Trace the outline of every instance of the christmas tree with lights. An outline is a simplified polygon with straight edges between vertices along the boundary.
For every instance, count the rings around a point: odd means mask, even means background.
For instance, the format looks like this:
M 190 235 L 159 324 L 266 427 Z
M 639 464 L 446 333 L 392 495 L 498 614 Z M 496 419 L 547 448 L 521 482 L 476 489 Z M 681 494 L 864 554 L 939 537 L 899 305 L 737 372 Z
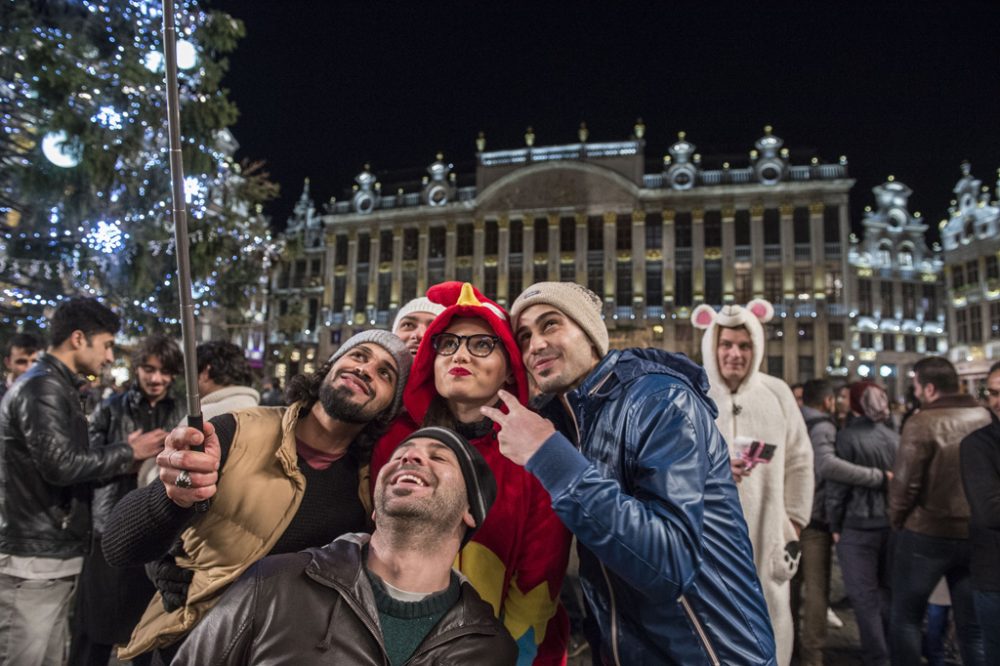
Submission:
M 0 15 L 0 112 L 3 128 L 0 138 L 0 330 L 44 328 L 44 317 L 61 299 L 74 295 L 98 295 L 123 315 L 127 334 L 135 337 L 155 331 L 179 331 L 171 215 L 161 5 L 147 0 L 3 0 Z M 259 164 L 237 163 L 232 159 L 238 145 L 228 130 L 238 112 L 220 83 L 228 64 L 225 58 L 243 34 L 243 24 L 223 12 L 204 11 L 193 0 L 176 0 L 182 136 L 196 318 L 233 331 L 262 320 L 261 296 L 273 247 L 268 226 L 260 205 L 278 193 Z

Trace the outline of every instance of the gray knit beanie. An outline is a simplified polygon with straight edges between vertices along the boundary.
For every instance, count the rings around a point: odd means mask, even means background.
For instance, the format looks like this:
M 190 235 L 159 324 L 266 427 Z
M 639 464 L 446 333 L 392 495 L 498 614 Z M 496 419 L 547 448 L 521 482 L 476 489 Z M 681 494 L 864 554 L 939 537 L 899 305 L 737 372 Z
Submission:
M 467 529 L 462 542 L 462 547 L 471 539 L 473 535 L 482 525 L 490 508 L 497 497 L 497 487 L 495 478 L 489 465 L 481 453 L 461 435 L 448 428 L 432 426 L 419 429 L 401 441 L 399 445 L 416 438 L 426 438 L 434 440 L 446 446 L 454 452 L 458 461 L 466 487 L 470 511 L 475 521 L 475 527 Z
M 609 347 L 609 335 L 602 317 L 602 303 L 600 297 L 588 288 L 578 284 L 569 282 L 540 282 L 526 288 L 515 300 L 510 311 L 515 337 L 519 324 L 519 316 L 528 308 L 539 303 L 553 306 L 575 322 L 588 336 L 602 358 L 607 354 Z
M 363 343 L 371 343 L 380 346 L 388 352 L 395 360 L 398 372 L 398 377 L 392 402 L 384 414 L 384 422 L 396 416 L 400 409 L 402 401 L 402 394 L 406 384 L 413 358 L 403 342 L 395 335 L 387 331 L 379 329 L 372 329 L 356 334 L 343 343 L 329 359 L 328 363 L 334 363 L 351 349 Z

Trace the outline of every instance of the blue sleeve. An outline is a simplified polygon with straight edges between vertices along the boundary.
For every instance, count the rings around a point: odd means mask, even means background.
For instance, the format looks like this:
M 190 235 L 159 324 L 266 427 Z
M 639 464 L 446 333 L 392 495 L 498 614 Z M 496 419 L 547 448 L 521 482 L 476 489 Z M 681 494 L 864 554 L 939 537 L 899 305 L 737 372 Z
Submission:
M 527 469 L 538 478 L 551 496 L 554 510 L 577 539 L 626 583 L 652 597 L 677 598 L 693 580 L 702 562 L 701 543 L 705 488 L 709 467 L 708 438 L 718 436 L 708 412 L 688 391 L 675 389 L 646 395 L 638 404 L 632 405 L 623 427 L 614 429 L 621 434 L 615 446 L 637 453 L 629 465 L 629 492 L 616 480 L 604 475 L 560 433 L 553 434 L 528 462 Z

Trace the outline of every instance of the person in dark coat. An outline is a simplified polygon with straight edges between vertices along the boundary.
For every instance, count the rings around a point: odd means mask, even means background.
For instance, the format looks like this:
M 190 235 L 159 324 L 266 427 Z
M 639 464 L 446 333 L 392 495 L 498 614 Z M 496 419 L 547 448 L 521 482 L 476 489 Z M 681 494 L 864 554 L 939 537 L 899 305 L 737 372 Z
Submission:
M 134 468 L 136 462 L 155 455 L 156 449 L 141 441 L 123 442 L 95 451 L 88 446 L 86 417 L 81 406 L 79 386 L 86 382 L 81 374 L 97 375 L 113 361 L 114 337 L 120 326 L 120 317 L 94 299 L 73 297 L 62 302 L 49 321 L 51 344 L 46 353 L 12 386 L 0 404 L 0 647 L 0 662 L 12 664 L 60 663 L 64 662 L 72 595 L 90 544 L 91 522 L 90 482 L 114 477 Z
M 874 665 L 888 664 L 889 656 L 887 629 L 889 610 L 889 571 L 888 564 L 890 531 L 887 507 L 887 481 L 874 487 L 861 481 L 854 483 L 829 481 L 826 492 L 826 514 L 843 574 L 845 587 L 857 620 L 863 651 L 863 663 Z M 868 468 L 880 474 L 892 466 L 900 436 L 886 424 L 890 417 L 889 402 L 885 391 L 875 383 L 864 381 L 852 385 L 850 389 L 850 404 L 855 417 L 836 437 L 836 454 L 844 461 Z
M 219 603 L 192 632 L 172 662 L 175 666 L 210 664 L 220 665 L 323 664 L 426 666 L 433 664 L 473 664 L 487 666 L 512 666 L 517 660 L 517 648 L 509 633 L 470 584 L 451 567 L 457 555 L 483 521 L 498 493 L 492 470 L 480 452 L 462 436 L 447 428 L 431 427 L 419 429 L 399 444 L 375 481 L 374 503 L 377 526 L 372 534 L 345 534 L 324 547 L 263 558 L 226 591 Z
M 126 642 L 155 591 L 142 566 L 115 568 L 107 563 L 102 548 L 102 536 L 107 519 L 114 505 L 137 485 L 137 471 L 132 470 L 94 487 L 92 504 L 93 526 L 91 553 L 85 558 L 76 599 L 70 659 L 72 666 L 106 666 L 114 644 Z M 183 355 L 174 339 L 155 335 L 144 339 L 131 356 L 133 380 L 126 392 L 112 395 L 98 406 L 90 417 L 89 432 L 90 445 L 93 450 L 101 450 L 113 445 L 141 440 L 161 450 L 168 430 L 174 427 L 185 415 L 184 403 L 170 394 L 174 379 L 182 373 Z M 133 662 L 138 665 L 149 663 L 147 657 Z
M 1000 625 L 1000 418 L 1000 362 L 991 367 L 987 380 L 987 401 L 992 417 L 991 423 L 967 436 L 960 444 L 960 461 L 963 486 L 971 511 L 970 519 L 971 573 L 974 601 L 979 625 L 985 629 L 983 638 L 987 664 L 1000 664 L 1000 633 L 996 630 Z

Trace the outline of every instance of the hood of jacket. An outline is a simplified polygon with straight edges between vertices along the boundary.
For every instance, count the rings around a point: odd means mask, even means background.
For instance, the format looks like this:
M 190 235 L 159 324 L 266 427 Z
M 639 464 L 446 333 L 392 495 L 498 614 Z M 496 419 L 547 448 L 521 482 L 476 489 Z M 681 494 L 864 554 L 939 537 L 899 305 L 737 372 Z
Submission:
M 444 311 L 436 316 L 425 332 L 418 349 L 403 396 L 403 403 L 410 416 L 416 424 L 421 424 L 433 398 L 438 394 L 435 384 L 434 367 L 436 353 L 432 345 L 432 336 L 446 331 L 454 318 L 476 318 L 484 322 L 500 340 L 500 344 L 505 352 L 514 383 L 505 388 L 517 397 L 522 404 L 528 404 L 528 383 L 519 348 L 515 342 L 508 313 L 501 307 L 484 296 L 469 283 L 446 282 L 434 286 L 426 292 L 429 299 L 445 307 Z M 492 353 L 504 353 L 497 349 Z
M 765 352 L 765 336 L 763 324 L 771 320 L 774 314 L 773 306 L 769 302 L 762 299 L 755 299 L 745 306 L 735 305 L 725 305 L 717 313 L 711 306 L 704 304 L 698 306 L 692 314 L 691 320 L 694 327 L 704 330 L 701 346 L 703 364 L 710 383 L 715 386 L 726 386 L 719 370 L 716 351 L 721 328 L 734 328 L 745 327 L 750 334 L 752 346 L 752 355 L 749 371 L 741 383 L 736 392 L 740 392 L 752 383 L 755 376 L 759 373 Z
M 260 393 L 253 387 L 234 385 L 222 387 L 202 397 L 202 404 L 207 404 L 218 403 L 237 398 L 245 398 L 253 401 L 254 405 L 259 404 L 260 400 Z

